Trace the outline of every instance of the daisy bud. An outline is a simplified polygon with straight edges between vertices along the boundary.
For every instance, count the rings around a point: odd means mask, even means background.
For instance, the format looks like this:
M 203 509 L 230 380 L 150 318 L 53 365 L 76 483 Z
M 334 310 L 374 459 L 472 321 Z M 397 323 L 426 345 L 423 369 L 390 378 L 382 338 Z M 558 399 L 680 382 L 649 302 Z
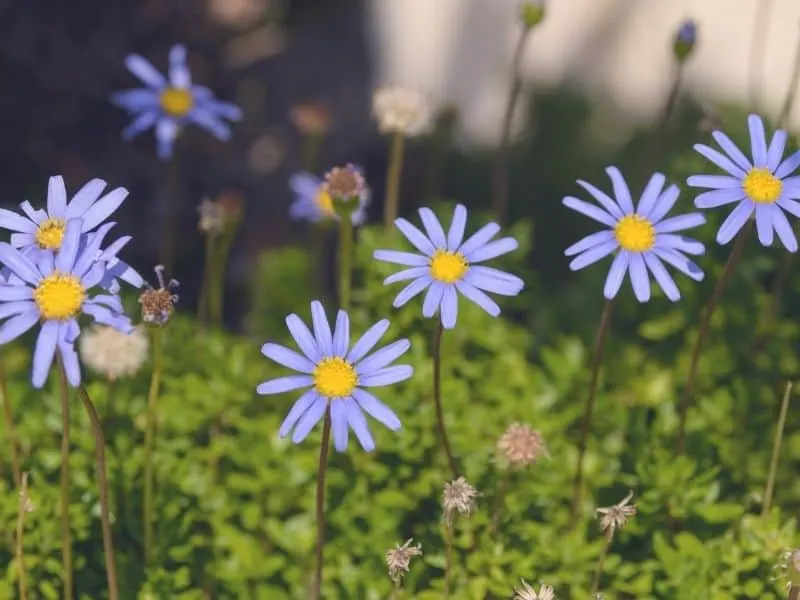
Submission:
M 348 218 L 361 206 L 361 198 L 365 191 L 366 185 L 365 179 L 357 167 L 349 163 L 344 167 L 334 167 L 325 176 L 324 190 L 332 200 L 334 210 L 339 217 Z
M 524 27 L 529 29 L 534 27 L 541 23 L 545 16 L 545 5 L 544 0 L 530 0 L 523 2 L 520 6 L 519 15 Z
M 164 269 L 164 265 L 157 265 L 155 269 L 159 285 L 157 289 L 147 285 L 146 290 L 139 296 L 139 302 L 141 306 L 142 318 L 145 323 L 150 323 L 161 326 L 166 324 L 174 311 L 174 306 L 180 298 L 172 291 L 179 286 L 179 282 L 174 279 L 165 284 L 163 273 Z
M 692 20 L 685 20 L 678 30 L 673 43 L 673 51 L 676 58 L 679 63 L 684 63 L 692 53 L 697 41 L 697 24 Z

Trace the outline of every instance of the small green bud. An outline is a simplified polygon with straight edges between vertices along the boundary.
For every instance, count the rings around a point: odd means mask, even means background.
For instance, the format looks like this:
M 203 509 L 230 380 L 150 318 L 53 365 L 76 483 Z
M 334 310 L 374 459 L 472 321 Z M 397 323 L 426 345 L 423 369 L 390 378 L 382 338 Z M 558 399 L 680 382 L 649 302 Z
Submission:
M 697 38 L 697 26 L 695 22 L 691 20 L 687 20 L 682 24 L 677 33 L 673 42 L 673 51 L 676 58 L 679 63 L 685 62 L 692 53 L 696 44 Z
M 545 16 L 545 11 L 544 0 L 530 0 L 523 2 L 520 6 L 520 18 L 524 26 L 529 29 L 534 27 L 541 23 Z

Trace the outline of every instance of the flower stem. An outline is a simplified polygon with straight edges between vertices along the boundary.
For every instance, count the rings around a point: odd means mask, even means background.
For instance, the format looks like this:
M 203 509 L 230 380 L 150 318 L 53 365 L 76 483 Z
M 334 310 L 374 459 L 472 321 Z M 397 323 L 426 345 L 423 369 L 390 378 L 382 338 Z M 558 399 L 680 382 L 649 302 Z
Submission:
M 490 524 L 488 531 L 489 538 L 492 539 L 498 528 L 500 517 L 510 482 L 510 470 L 506 470 L 500 483 Z
M 453 531 L 451 519 L 447 517 L 445 519 L 445 543 L 446 547 L 445 560 L 444 598 L 448 598 L 450 593 L 450 582 L 452 573 Z
M 605 542 L 600 555 L 599 555 L 596 567 L 591 590 L 591 597 L 594 598 L 599 590 L 600 581 L 604 567 L 604 564 L 610 548 L 613 537 L 613 534 L 609 532 L 605 536 Z
M 313 587 L 309 596 L 310 600 L 319 600 L 321 596 L 322 576 L 324 556 L 325 528 L 325 516 L 324 512 L 325 494 L 325 484 L 330 441 L 331 423 L 330 408 L 327 408 L 324 418 L 319 460 L 316 495 L 316 516 L 317 532 L 316 565 Z
M 161 255 L 160 264 L 164 265 L 166 271 L 171 273 L 174 260 L 174 250 L 175 222 L 181 206 L 181 174 L 180 161 L 181 135 L 179 132 L 174 141 L 172 160 L 169 161 L 166 185 L 166 197 L 164 203 L 164 215 L 161 245 Z
M 21 486 L 21 470 L 18 444 L 12 409 L 9 397 L 5 370 L 0 360 L 0 400 L 3 406 L 3 414 L 4 424 L 9 443 L 10 452 L 12 464 L 12 471 L 15 487 Z
M 211 291 L 213 276 L 213 263 L 216 250 L 216 244 L 217 236 L 210 232 L 205 233 L 205 258 L 201 291 L 198 307 L 198 318 L 201 323 L 206 324 L 210 323 L 210 315 Z
M 307 172 L 312 173 L 315 171 L 317 161 L 317 157 L 323 137 L 320 133 L 311 133 L 303 136 L 302 149 L 302 165 Z
M 585 454 L 587 446 L 599 378 L 599 372 L 602 361 L 607 334 L 611 320 L 613 308 L 613 300 L 606 300 L 601 317 L 594 344 L 590 384 L 581 425 L 578 449 L 577 468 L 574 483 L 572 509 L 573 518 L 577 517 L 581 499 L 581 492 L 583 480 L 583 470 Z
M 401 597 L 402 589 L 402 584 L 400 579 L 398 578 L 394 583 L 391 594 L 388 600 L 397 600 Z
M 390 233 L 394 231 L 393 224 L 399 213 L 399 200 L 400 182 L 404 153 L 405 139 L 402 133 L 396 132 L 392 134 L 386 185 L 384 215 L 384 223 L 386 232 Z
M 153 475 L 153 452 L 160 381 L 163 369 L 163 327 L 151 327 L 153 344 L 153 371 L 151 377 L 146 410 L 146 418 L 144 448 L 144 466 L 145 472 L 143 510 L 144 538 L 144 548 L 145 562 L 148 566 L 152 560 L 153 546 L 153 490 L 154 486 Z
M 493 172 L 493 181 L 492 204 L 493 210 L 498 221 L 503 224 L 506 219 L 508 210 L 508 191 L 509 185 L 508 162 L 508 152 L 511 128 L 514 112 L 522 86 L 522 81 L 520 69 L 526 43 L 532 29 L 524 26 L 517 43 L 512 60 L 512 75 L 510 88 L 503 120 L 499 145 L 495 157 Z
M 762 517 L 766 517 L 770 509 L 773 495 L 774 485 L 780 454 L 783 434 L 792 390 L 792 383 L 788 382 L 786 386 L 781 405 L 774 441 L 767 482 L 764 494 L 764 500 L 762 510 Z
M 105 450 L 105 442 L 101 424 L 96 410 L 84 386 L 78 386 L 78 391 L 90 420 L 96 444 L 96 456 L 103 542 L 109 592 L 109 600 L 119 600 L 115 553 L 110 520 L 109 488 L 106 469 Z
M 62 554 L 63 600 L 70 600 L 73 596 L 73 580 L 71 534 L 69 514 L 70 494 L 70 466 L 69 462 L 70 448 L 70 413 L 68 383 L 65 369 L 60 353 L 57 352 L 62 420 L 61 459 L 60 498 L 61 538 Z
M 772 0 L 758 0 L 756 7 L 756 13 L 753 22 L 753 26 L 750 50 L 749 66 L 750 92 L 750 109 L 757 112 L 760 101 L 759 93 L 762 88 L 761 81 L 761 73 L 764 60 L 767 32 L 772 6 Z
M 349 216 L 340 218 L 339 233 L 339 305 L 341 310 L 347 311 L 350 307 L 352 272 L 352 259 L 354 239 L 354 234 L 352 222 Z
M 211 289 L 211 322 L 213 326 L 218 327 L 222 325 L 224 313 L 224 292 L 226 277 L 226 270 L 231 249 L 236 232 L 236 226 L 238 224 L 228 224 L 222 234 L 220 238 L 216 253 L 213 270 Z
M 26 575 L 24 559 L 24 522 L 25 516 L 28 511 L 28 473 L 24 472 L 21 477 L 20 488 L 19 511 L 17 520 L 16 535 L 16 559 L 18 567 L 18 582 L 19 596 L 20 600 L 28 600 L 27 590 Z
M 713 313 L 724 292 L 725 287 L 741 257 L 746 242 L 752 228 L 752 221 L 751 219 L 737 235 L 730 255 L 725 264 L 723 272 L 716 284 L 711 296 L 705 308 L 701 321 L 699 330 L 692 353 L 688 378 L 682 394 L 679 406 L 679 424 L 676 439 L 676 446 L 678 453 L 683 453 L 685 444 L 685 432 L 687 415 L 696 379 L 698 363 L 703 344 L 708 334 Z
M 453 480 L 458 477 L 458 468 L 454 458 L 445 426 L 442 402 L 441 397 L 441 345 L 443 334 L 443 326 L 440 320 L 437 321 L 433 344 L 433 390 L 437 419 L 437 425 L 443 448 L 445 452 Z

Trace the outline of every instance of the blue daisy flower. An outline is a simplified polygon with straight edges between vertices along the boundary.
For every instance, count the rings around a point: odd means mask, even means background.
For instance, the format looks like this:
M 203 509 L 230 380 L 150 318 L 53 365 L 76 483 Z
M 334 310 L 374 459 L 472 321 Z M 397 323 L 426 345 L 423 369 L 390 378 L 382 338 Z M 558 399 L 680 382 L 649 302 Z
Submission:
M 289 186 L 295 197 L 294 201 L 289 209 L 289 214 L 292 219 L 299 220 L 307 220 L 314 223 L 330 219 L 339 219 L 334 210 L 332 199 L 325 189 L 323 179 L 305 172 L 301 172 L 292 176 L 289 181 Z M 364 193 L 361 195 L 359 208 L 352 215 L 351 220 L 354 225 L 361 225 L 366 219 L 366 209 L 371 197 L 370 189 L 365 185 Z
M 364 415 L 364 411 L 393 431 L 401 427 L 400 421 L 394 412 L 364 388 L 387 386 L 409 379 L 414 371 L 409 365 L 390 365 L 410 348 L 408 339 L 401 339 L 369 354 L 388 329 L 390 322 L 385 319 L 375 324 L 351 347 L 349 318 L 346 312 L 339 310 L 333 333 L 321 302 L 315 301 L 311 304 L 313 333 L 295 313 L 286 318 L 288 329 L 302 354 L 278 344 L 268 343 L 262 347 L 262 353 L 276 363 L 301 373 L 267 381 L 259 385 L 256 391 L 260 394 L 276 394 L 310 387 L 293 406 L 280 427 L 279 435 L 285 438 L 293 429 L 292 442 L 301 443 L 330 407 L 330 413 L 334 445 L 339 452 L 347 448 L 349 428 L 353 430 L 361 446 L 368 451 L 374 450 L 375 445 Z
M 0 329 L 0 345 L 8 343 L 22 335 L 39 322 L 41 326 L 33 355 L 32 384 L 40 389 L 46 380 L 56 353 L 60 353 L 70 385 L 77 387 L 81 381 L 80 367 L 74 344 L 80 333 L 78 318 L 81 314 L 89 315 L 98 323 L 110 326 L 129 334 L 134 328 L 125 314 L 118 295 L 89 295 L 90 290 L 101 282 L 105 275 L 105 263 L 95 261 L 95 253 L 85 250 L 80 252 L 82 224 L 78 218 L 67 222 L 62 243 L 56 253 L 43 254 L 35 261 L 7 243 L 0 241 L 0 261 L 12 274 L 8 281 L 0 285 L 0 319 L 5 320 Z
M 123 132 L 123 138 L 129 140 L 151 127 L 155 127 L 159 158 L 166 159 L 171 157 L 174 141 L 181 127 L 193 123 L 207 130 L 220 140 L 227 141 L 232 133 L 224 120 L 239 121 L 242 117 L 242 110 L 234 104 L 217 100 L 211 90 L 206 87 L 192 84 L 191 74 L 186 63 L 186 51 L 183 45 L 174 45 L 169 54 L 169 77 L 168 81 L 148 60 L 137 54 L 131 54 L 126 59 L 126 68 L 149 87 L 118 92 L 112 95 L 112 102 L 136 116 L 133 121 Z
M 104 263 L 106 270 L 104 277 L 99 286 L 108 291 L 115 294 L 119 292 L 120 286 L 118 279 L 127 283 L 137 289 L 142 287 L 146 283 L 139 273 L 118 257 L 118 253 L 130 242 L 133 236 L 124 236 L 116 240 L 106 247 L 102 248 L 105 237 L 117 223 L 109 222 L 100 227 L 94 232 L 82 235 L 80 252 L 93 253 L 96 261 Z
M 784 154 L 788 136 L 784 130 L 776 130 L 768 145 L 762 119 L 756 115 L 749 115 L 748 122 L 751 144 L 752 163 L 728 136 L 720 131 L 714 131 L 712 135 L 725 154 L 703 144 L 695 144 L 694 149 L 730 175 L 692 175 L 686 180 L 689 186 L 711 190 L 700 194 L 695 199 L 696 208 L 706 209 L 737 203 L 718 231 L 716 239 L 719 244 L 727 244 L 754 215 L 759 242 L 765 246 L 772 246 L 775 232 L 787 250 L 795 253 L 798 249 L 798 242 L 784 211 L 800 218 L 800 177 L 791 176 L 800 165 L 800 150 L 784 160 Z
M 674 184 L 664 189 L 665 176 L 657 172 L 651 177 L 635 208 L 627 182 L 616 167 L 608 167 L 606 171 L 612 182 L 615 199 L 609 196 L 596 187 L 584 181 L 577 181 L 602 207 L 596 206 L 574 197 L 564 197 L 564 205 L 601 223 L 610 229 L 589 235 L 567 249 L 566 256 L 575 256 L 569 266 L 574 271 L 582 269 L 616 252 L 605 282 L 604 296 L 611 300 L 618 292 L 627 272 L 636 297 L 640 302 L 648 302 L 651 292 L 648 270 L 669 299 L 674 302 L 681 298 L 679 290 L 663 263 L 667 263 L 696 281 L 701 281 L 704 275 L 701 269 L 684 254 L 702 255 L 706 249 L 701 242 L 676 234 L 680 231 L 702 225 L 706 220 L 700 212 L 665 218 L 678 199 L 679 189 Z
M 485 292 L 514 297 L 523 289 L 524 283 L 520 278 L 493 268 L 477 264 L 515 250 L 519 246 L 515 239 L 506 237 L 491 241 L 501 228 L 493 222 L 486 225 L 463 242 L 467 218 L 467 208 L 459 203 L 455 208 L 452 221 L 447 234 L 431 209 L 420 207 L 419 212 L 426 234 L 403 218 L 396 219 L 395 224 L 408 240 L 421 254 L 389 250 L 377 250 L 374 254 L 375 259 L 410 267 L 386 278 L 384 284 L 412 280 L 395 298 L 393 306 L 398 309 L 423 291 L 428 290 L 423 302 L 423 316 L 431 319 L 439 310 L 443 327 L 449 330 L 456 325 L 459 293 L 493 316 L 500 315 L 500 307 Z

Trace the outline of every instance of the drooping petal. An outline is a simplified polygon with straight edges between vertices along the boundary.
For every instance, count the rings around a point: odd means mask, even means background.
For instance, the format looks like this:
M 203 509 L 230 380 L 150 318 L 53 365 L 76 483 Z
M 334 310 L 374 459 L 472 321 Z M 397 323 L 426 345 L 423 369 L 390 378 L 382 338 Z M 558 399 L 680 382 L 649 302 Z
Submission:
M 285 367 L 292 369 L 301 373 L 311 374 L 315 368 L 315 364 L 300 354 L 283 346 L 272 343 L 265 343 L 262 347 L 261 351 L 264 356 Z
M 464 236 L 467 218 L 467 210 L 465 206 L 461 204 L 457 204 L 454 210 L 453 217 L 447 236 L 447 249 L 452 252 L 457 250 L 463 240 Z
M 659 286 L 664 292 L 668 299 L 676 303 L 680 298 L 680 293 L 673 279 L 658 257 L 652 253 L 644 253 L 644 259 L 646 264 Z
M 294 430 L 292 437 L 292 443 L 300 443 L 305 439 L 313 428 L 323 417 L 328 407 L 328 403 L 326 399 L 318 395 L 311 405 L 300 418 Z
M 394 308 L 400 308 L 432 284 L 433 280 L 427 275 L 413 281 L 409 284 L 397 295 L 392 304 Z
M 718 243 L 722 245 L 726 244 L 740 231 L 752 214 L 754 209 L 754 203 L 748 200 L 744 200 L 733 210 L 723 223 L 718 232 L 716 239 Z
M 426 256 L 432 255 L 436 249 L 427 236 L 407 220 L 402 218 L 395 219 L 395 225 L 414 247 Z
M 257 392 L 262 395 L 269 395 L 278 394 L 309 386 L 313 384 L 313 377 L 306 375 L 294 375 L 273 379 L 260 384 L 257 388 Z
M 457 290 L 465 297 L 480 307 L 486 312 L 496 318 L 501 312 L 499 305 L 486 294 L 464 279 L 456 283 Z
M 32 381 L 33 386 L 40 389 L 45 383 L 54 359 L 61 323 L 58 321 L 50 320 L 44 322 L 41 327 L 36 343 L 33 358 Z
M 629 268 L 631 254 L 626 251 L 620 251 L 617 255 L 612 263 L 606 278 L 604 286 L 604 297 L 609 300 L 614 298 L 618 292 L 620 288 L 625 275 Z
M 364 376 L 359 379 L 359 385 L 365 387 L 383 387 L 409 379 L 413 373 L 413 368 L 408 365 L 395 365 L 378 370 Z
M 350 426 L 353 430 L 361 446 L 365 451 L 370 452 L 375 449 L 375 443 L 370 431 L 369 426 L 360 408 L 352 398 L 346 398 L 344 401 L 346 409 L 347 419 Z
M 319 394 L 312 388 L 303 394 L 292 406 L 289 412 L 282 423 L 279 430 L 279 437 L 283 438 L 288 434 L 297 422 L 305 413 L 314 402 L 319 398 Z
M 387 406 L 371 393 L 357 387 L 353 392 L 353 397 L 360 407 L 372 417 L 391 430 L 395 431 L 401 428 L 401 422 L 397 415 Z
M 356 363 L 356 371 L 359 376 L 365 376 L 385 367 L 396 360 L 410 349 L 410 343 L 408 339 L 401 339 L 386 346 L 378 350 L 373 354 Z
M 357 363 L 372 350 L 389 328 L 391 322 L 387 319 L 382 319 L 367 330 L 358 340 L 353 346 L 347 355 L 346 360 L 353 364 Z

